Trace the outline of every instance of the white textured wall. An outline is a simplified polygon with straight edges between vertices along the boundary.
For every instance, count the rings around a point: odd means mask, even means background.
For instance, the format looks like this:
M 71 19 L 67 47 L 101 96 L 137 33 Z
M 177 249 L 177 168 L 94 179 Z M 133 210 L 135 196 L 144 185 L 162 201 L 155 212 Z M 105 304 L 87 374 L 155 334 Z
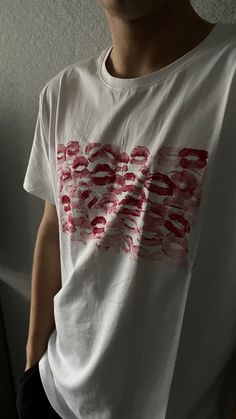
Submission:
M 112 43 L 106 16 L 96 0 L 0 0 L 0 145 L 1 149 L 0 182 L 1 203 L 0 210 L 0 293 L 7 333 L 10 360 L 15 384 L 24 367 L 25 346 L 28 329 L 29 303 L 30 294 L 32 259 L 37 228 L 43 209 L 43 201 L 31 196 L 24 191 L 22 186 L 33 138 L 38 108 L 38 94 L 47 81 L 69 64 L 97 53 Z M 219 22 L 236 22 L 236 6 L 234 0 L 192 0 L 192 5 L 200 16 L 212 23 Z

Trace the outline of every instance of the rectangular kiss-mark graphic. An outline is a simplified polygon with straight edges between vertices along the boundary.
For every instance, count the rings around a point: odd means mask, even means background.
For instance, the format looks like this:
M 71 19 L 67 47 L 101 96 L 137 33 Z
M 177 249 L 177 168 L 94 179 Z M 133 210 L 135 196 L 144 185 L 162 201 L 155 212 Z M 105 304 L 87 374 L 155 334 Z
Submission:
M 69 235 L 71 239 L 85 244 L 92 239 L 100 249 L 106 251 L 110 248 L 123 252 L 133 259 L 138 258 L 142 261 L 156 261 L 174 265 L 183 268 L 187 266 L 191 226 L 195 224 L 201 200 L 203 183 L 208 156 L 208 152 L 200 149 L 164 146 L 153 156 L 146 146 L 136 146 L 130 154 L 120 150 L 119 146 L 97 142 L 91 142 L 85 147 L 78 141 L 69 141 L 67 145 L 59 144 L 57 148 L 57 167 L 60 207 L 60 217 L 63 233 Z

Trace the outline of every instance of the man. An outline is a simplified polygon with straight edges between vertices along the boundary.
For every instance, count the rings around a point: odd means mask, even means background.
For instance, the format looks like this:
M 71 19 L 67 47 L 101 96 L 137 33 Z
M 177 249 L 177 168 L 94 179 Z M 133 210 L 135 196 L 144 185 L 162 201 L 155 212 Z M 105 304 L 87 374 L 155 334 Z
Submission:
M 232 419 L 235 414 L 235 382 L 236 322 L 235 285 L 236 269 L 234 250 L 236 245 L 235 142 L 235 119 L 233 111 L 236 100 L 235 62 L 236 52 L 236 31 L 233 25 L 210 24 L 199 17 L 188 0 L 172 1 L 100 0 L 108 20 L 112 36 L 112 46 L 91 58 L 69 66 L 49 81 L 40 94 L 40 105 L 33 147 L 24 183 L 25 190 L 45 200 L 45 212 L 40 228 L 34 264 L 30 324 L 27 346 L 27 363 L 17 409 L 22 409 L 22 400 L 29 400 L 37 385 L 42 384 L 40 394 L 56 414 L 64 418 L 117 419 Z M 34 411 L 25 407 L 25 417 Z

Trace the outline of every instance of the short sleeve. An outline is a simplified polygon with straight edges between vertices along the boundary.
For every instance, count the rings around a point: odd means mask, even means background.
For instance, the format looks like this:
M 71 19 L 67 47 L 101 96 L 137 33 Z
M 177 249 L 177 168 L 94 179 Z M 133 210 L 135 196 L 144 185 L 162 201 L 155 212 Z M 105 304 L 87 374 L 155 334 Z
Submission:
M 47 140 L 44 132 L 42 116 L 42 98 L 40 92 L 39 99 L 39 107 L 35 130 L 33 141 L 27 168 L 24 180 L 23 187 L 26 191 L 42 199 L 49 201 L 55 205 L 55 199 L 53 189 L 53 178 L 52 173 L 53 167 L 50 161 L 50 155 L 49 144 Z

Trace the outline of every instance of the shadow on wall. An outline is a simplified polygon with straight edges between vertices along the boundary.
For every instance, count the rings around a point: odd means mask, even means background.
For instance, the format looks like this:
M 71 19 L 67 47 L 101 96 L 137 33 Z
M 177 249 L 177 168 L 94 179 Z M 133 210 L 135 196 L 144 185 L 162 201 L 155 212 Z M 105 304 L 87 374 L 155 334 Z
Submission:
M 5 419 L 17 419 L 18 417 L 17 411 L 15 406 L 16 394 L 16 389 L 14 383 L 12 371 L 12 366 L 10 361 L 9 352 L 9 345 L 13 344 L 7 338 L 7 332 L 4 324 L 2 304 L 0 301 L 0 418 Z M 17 332 L 17 306 L 14 310 L 12 306 L 11 308 L 16 316 L 11 326 L 15 326 Z M 15 301 L 19 301 L 19 297 L 18 300 L 14 294 L 8 299 L 8 303 L 14 302 L 15 306 Z M 25 302 L 22 301 L 22 307 L 18 307 L 18 310 L 25 310 Z M 16 331 L 16 335 L 20 340 L 20 332 L 19 335 Z M 1 297 L 3 294 L 1 291 Z M 8 290 L 12 293 L 12 291 Z
M 30 121 L 26 127 L 25 116 L 19 114 L 19 105 L 10 107 L 10 103 L 6 102 L 4 112 L 0 112 L 1 116 L 0 125 L 1 151 L 3 157 L 0 169 L 0 176 L 3 181 L 0 185 L 0 194 L 2 198 L 0 209 L 0 302 L 1 306 L 0 333 L 0 419 L 14 419 L 18 417 L 15 407 L 15 401 L 17 390 L 18 380 L 25 368 L 25 354 L 28 331 L 30 306 L 31 275 L 34 246 L 38 226 L 43 210 L 43 201 L 32 196 L 23 190 L 23 183 L 31 148 L 37 112 L 37 99 L 34 116 L 30 116 Z M 26 148 L 26 138 L 31 138 L 27 143 Z

